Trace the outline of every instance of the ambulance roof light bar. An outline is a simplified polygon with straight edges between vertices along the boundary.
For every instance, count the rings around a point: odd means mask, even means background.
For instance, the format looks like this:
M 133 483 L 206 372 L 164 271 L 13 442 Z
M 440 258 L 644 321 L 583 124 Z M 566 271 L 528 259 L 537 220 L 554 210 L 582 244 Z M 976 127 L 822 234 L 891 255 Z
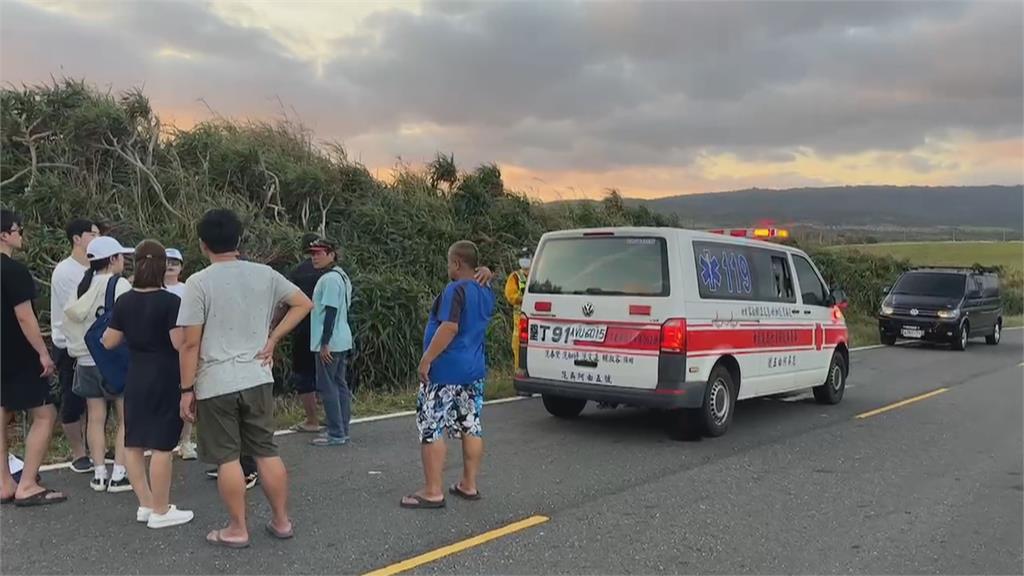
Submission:
M 763 240 L 776 239 L 784 239 L 789 237 L 789 231 L 786 229 L 770 227 L 772 228 L 748 228 L 716 229 L 707 231 L 716 234 L 727 235 L 733 237 L 739 237 L 759 239 Z

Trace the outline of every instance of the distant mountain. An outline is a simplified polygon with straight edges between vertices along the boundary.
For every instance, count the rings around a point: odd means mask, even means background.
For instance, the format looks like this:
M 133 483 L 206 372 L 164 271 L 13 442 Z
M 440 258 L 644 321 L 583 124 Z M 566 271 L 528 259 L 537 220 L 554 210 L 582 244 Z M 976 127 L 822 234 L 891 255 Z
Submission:
M 850 186 L 846 187 L 804 188 L 778 190 L 754 189 L 730 192 L 678 196 L 649 200 L 626 200 L 632 204 L 641 204 L 656 212 L 677 214 L 686 226 L 748 226 L 763 220 L 771 220 L 780 224 L 807 224 L 820 226 L 881 227 L 909 227 L 922 228 L 947 226 L 993 228 L 1020 230 L 1024 227 L 1024 186 L 903 187 L 897 186 Z

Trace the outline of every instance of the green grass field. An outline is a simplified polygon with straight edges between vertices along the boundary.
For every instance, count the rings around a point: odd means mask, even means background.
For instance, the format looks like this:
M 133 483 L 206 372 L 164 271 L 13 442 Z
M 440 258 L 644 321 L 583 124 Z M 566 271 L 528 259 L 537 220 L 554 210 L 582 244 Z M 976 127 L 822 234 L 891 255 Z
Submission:
M 1014 270 L 1019 271 L 1024 270 L 1024 242 L 924 242 L 922 243 L 894 243 L 844 246 L 835 248 L 841 250 L 854 250 L 875 255 L 886 255 L 901 259 L 905 259 L 916 265 L 957 266 L 970 266 L 976 263 L 989 266 L 999 265 L 1008 271 Z

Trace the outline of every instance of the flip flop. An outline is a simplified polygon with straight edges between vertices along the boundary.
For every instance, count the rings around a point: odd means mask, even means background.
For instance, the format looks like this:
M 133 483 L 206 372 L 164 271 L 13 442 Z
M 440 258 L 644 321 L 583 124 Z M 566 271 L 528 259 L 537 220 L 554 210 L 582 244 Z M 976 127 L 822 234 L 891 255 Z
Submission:
M 301 424 L 296 424 L 290 427 L 290 430 L 301 433 L 318 433 L 323 431 L 326 428 L 322 426 L 312 427 L 314 428 L 307 427 L 300 423 Z
M 438 509 L 446 507 L 446 500 L 434 501 L 428 500 L 416 494 L 410 494 L 401 500 L 399 505 L 403 508 L 412 509 Z M 405 502 L 405 498 L 410 498 L 416 501 L 414 503 L 409 503 Z
M 286 532 L 281 532 L 274 528 L 271 522 L 268 522 L 265 526 L 266 532 L 276 539 L 285 540 L 290 539 L 294 537 L 294 526 Z
M 228 541 L 221 538 L 221 530 L 215 530 L 207 534 L 206 540 L 209 544 L 234 549 L 240 549 L 247 548 L 251 545 L 248 540 L 241 542 Z
M 11 503 L 15 501 L 15 498 L 12 494 L 12 496 L 5 498 L 0 498 L 0 504 L 7 504 Z
M 461 489 L 461 488 L 458 482 L 450 486 L 449 491 L 451 494 L 461 498 L 465 500 L 474 501 L 480 500 L 482 496 L 481 496 L 479 488 L 476 493 L 470 494 Z
M 49 498 L 48 495 L 58 493 L 55 491 L 47 488 L 42 491 L 23 499 L 14 499 L 15 506 L 20 507 L 28 507 L 39 506 L 62 503 L 67 500 L 66 495 L 61 494 L 60 496 Z

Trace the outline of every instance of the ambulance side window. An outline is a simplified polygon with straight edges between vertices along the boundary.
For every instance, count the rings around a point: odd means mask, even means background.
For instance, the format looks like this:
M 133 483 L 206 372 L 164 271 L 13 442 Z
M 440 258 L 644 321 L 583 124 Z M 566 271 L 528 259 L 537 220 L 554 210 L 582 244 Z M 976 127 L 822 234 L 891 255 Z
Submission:
M 824 306 L 827 299 L 827 291 L 810 263 L 804 258 L 794 254 L 793 260 L 803 300 L 803 304 L 814 306 Z
M 771 295 L 774 300 L 786 302 L 795 302 L 795 297 L 791 272 L 785 254 L 771 255 L 771 265 L 773 280 L 773 285 L 774 294 Z

